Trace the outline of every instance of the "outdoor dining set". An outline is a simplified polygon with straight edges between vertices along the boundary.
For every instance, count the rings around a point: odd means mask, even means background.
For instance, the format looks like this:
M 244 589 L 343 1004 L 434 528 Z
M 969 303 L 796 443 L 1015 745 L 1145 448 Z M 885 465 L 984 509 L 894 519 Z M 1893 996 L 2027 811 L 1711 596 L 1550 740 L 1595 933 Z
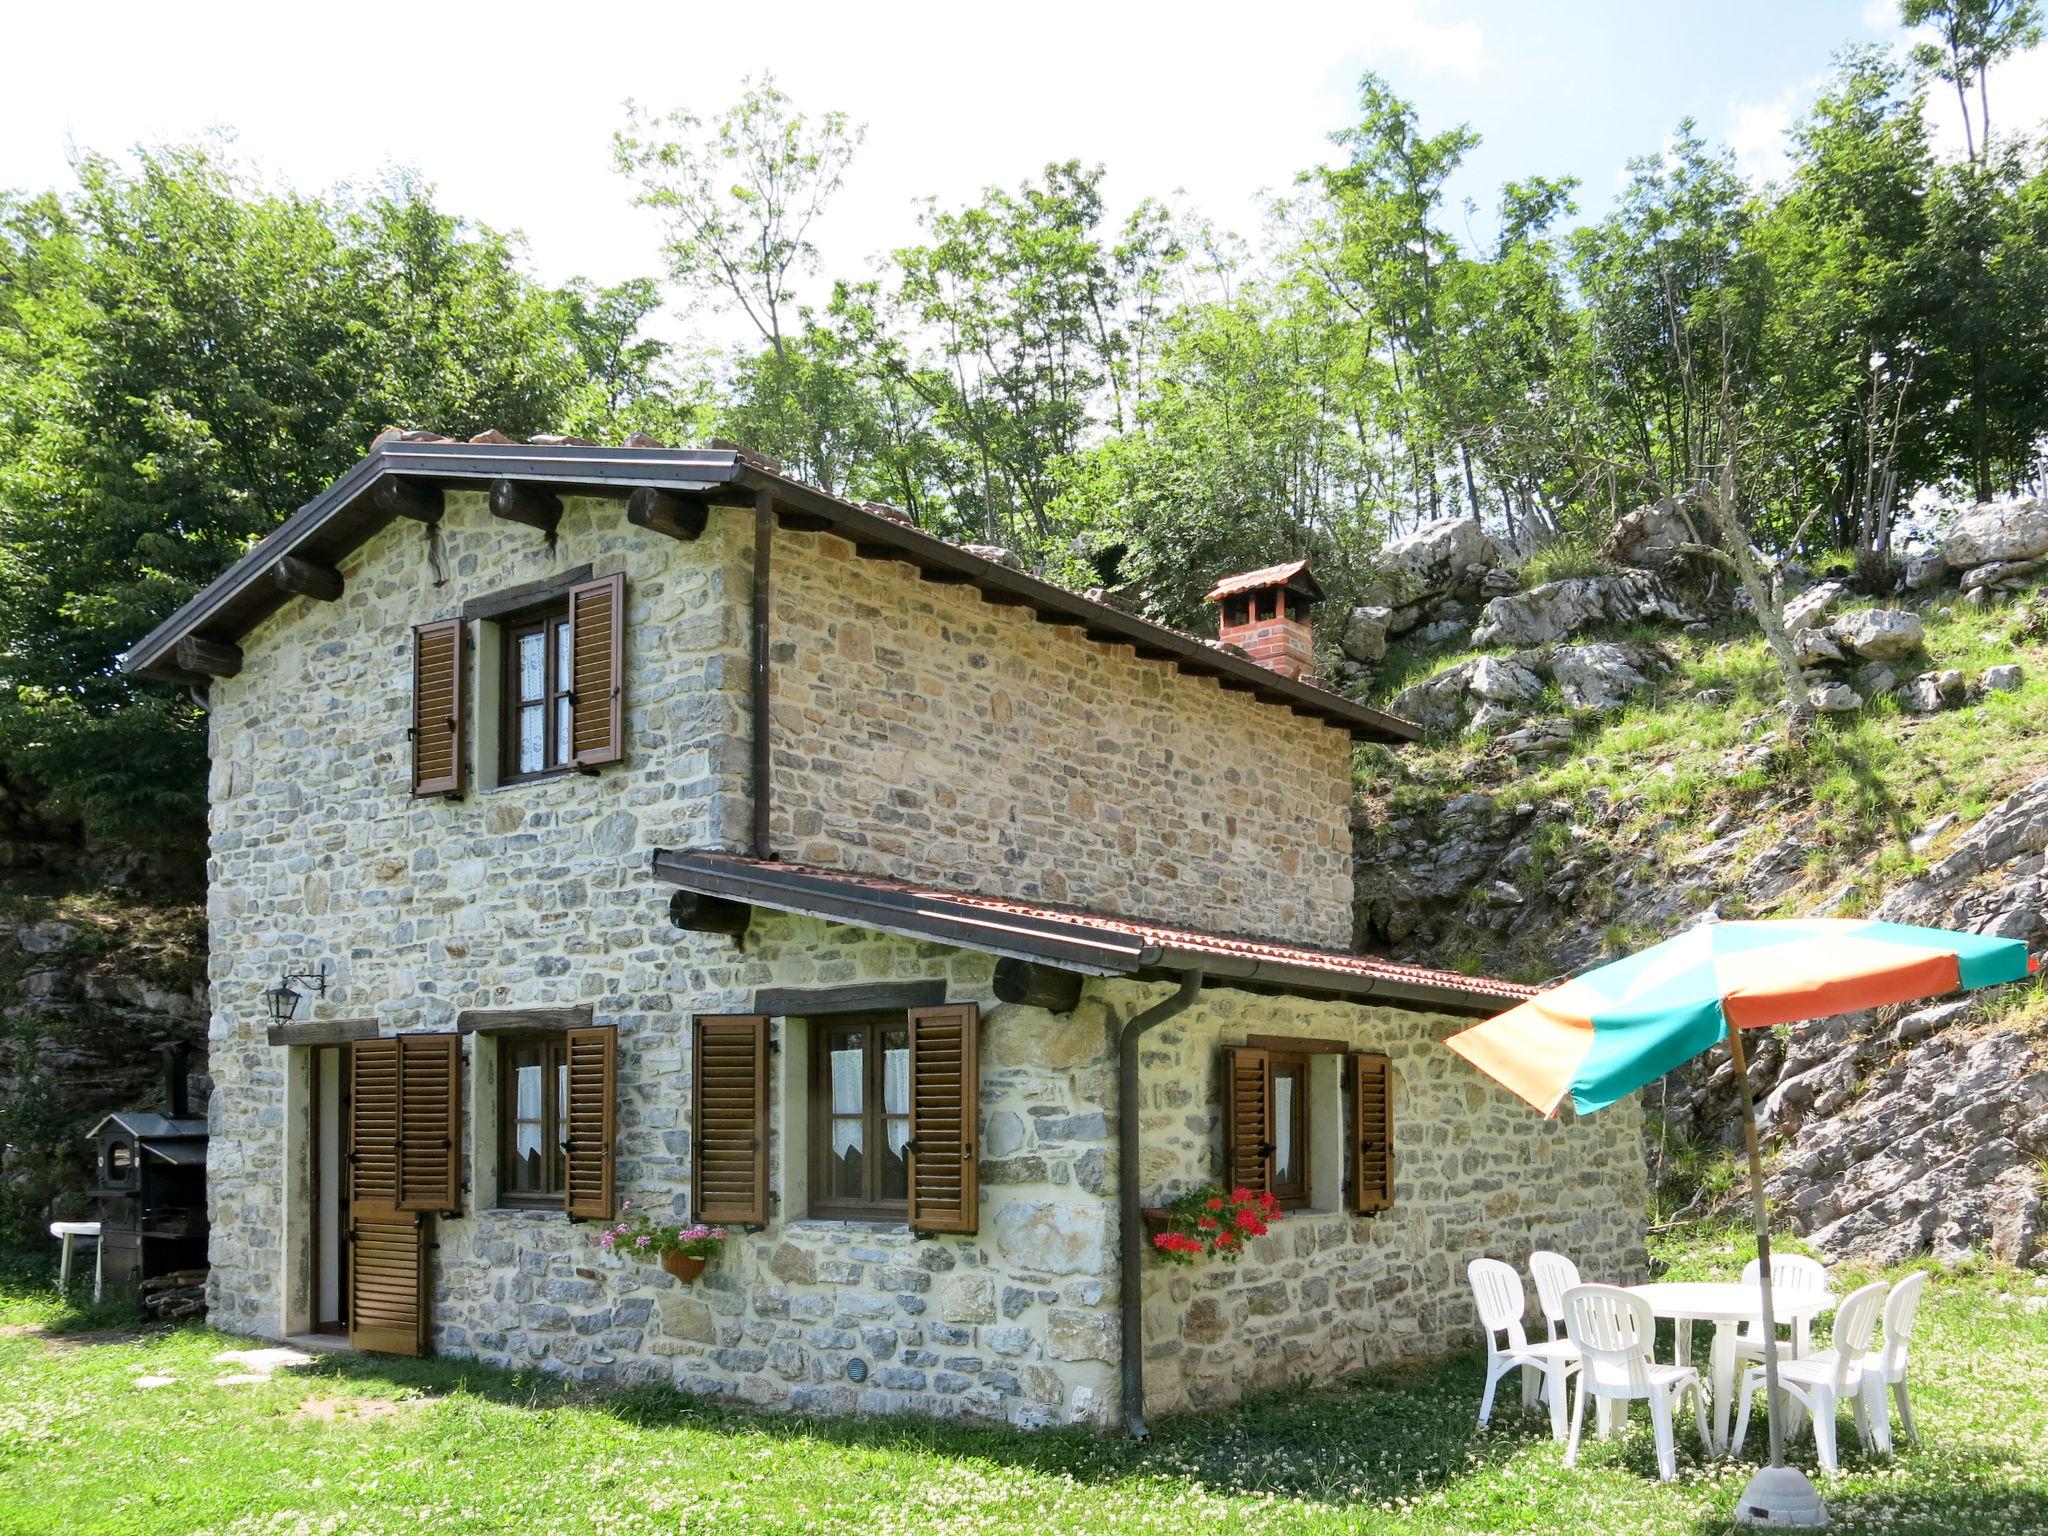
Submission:
M 1470 1262 L 1468 1275 L 1487 1340 L 1486 1376 L 1478 1417 L 1482 1428 L 1490 1421 L 1497 1385 L 1510 1371 L 1521 1370 L 1524 1408 L 1547 1402 L 1553 1438 L 1567 1444 L 1566 1465 L 1575 1464 L 1589 1394 L 1596 1402 L 1596 1431 L 1604 1436 L 1618 1432 L 1634 1399 L 1649 1405 L 1661 1478 L 1675 1479 L 1674 1419 L 1689 1396 L 1701 1443 L 1717 1455 L 1743 1445 L 1755 1396 L 1767 1388 L 1764 1355 L 1764 1305 L 1759 1264 L 1752 1260 L 1739 1282 L 1660 1282 L 1627 1287 L 1584 1283 L 1571 1258 L 1539 1249 L 1528 1259 L 1548 1337 L 1531 1341 L 1525 1328 L 1526 1292 L 1513 1266 L 1489 1257 Z M 1916 1439 L 1906 1383 L 1908 1348 L 1925 1274 L 1864 1285 L 1837 1302 L 1822 1264 L 1801 1255 L 1775 1255 L 1770 1262 L 1774 1317 L 1790 1334 L 1778 1340 L 1778 1386 L 1785 1418 L 1797 1407 L 1811 1423 L 1820 1467 L 1838 1472 L 1836 1411 L 1849 1406 L 1863 1445 L 1890 1453 L 1892 1407 L 1907 1438 Z M 1692 1362 L 1692 1326 L 1703 1321 L 1715 1325 L 1707 1377 Z M 1672 1360 L 1662 1364 L 1654 1355 L 1658 1319 L 1673 1323 Z M 1834 1319 L 1828 1347 L 1813 1349 L 1812 1323 L 1831 1311 Z M 1732 1440 L 1728 1417 L 1739 1396 Z M 1566 1395 L 1575 1380 L 1567 1429 Z

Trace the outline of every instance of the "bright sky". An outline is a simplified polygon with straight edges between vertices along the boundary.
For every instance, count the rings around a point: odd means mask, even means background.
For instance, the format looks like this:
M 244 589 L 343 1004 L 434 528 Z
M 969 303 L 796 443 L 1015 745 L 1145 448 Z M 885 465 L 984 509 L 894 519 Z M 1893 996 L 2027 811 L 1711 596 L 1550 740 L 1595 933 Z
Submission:
M 1538 172 L 1578 176 L 1583 207 L 1597 214 L 1620 183 L 1626 158 L 1655 149 L 1685 114 L 1737 149 L 1754 176 L 1772 173 L 1784 130 L 1824 76 L 1838 46 L 1895 36 L 1891 0 L 1722 0 L 1685 5 L 1627 0 L 1275 0 L 1230 6 L 1037 0 L 1030 6 L 871 3 L 637 4 L 292 6 L 154 2 L 24 6 L 9 22 L 10 90 L 0 98 L 0 187 L 37 188 L 63 182 L 72 145 L 107 151 L 227 127 L 267 173 L 308 190 L 412 166 L 438 187 L 443 206 L 527 236 L 533 269 L 551 282 L 579 274 L 607 282 L 660 269 L 655 225 L 610 166 L 609 143 L 625 98 L 710 115 L 736 98 L 742 77 L 768 68 L 804 110 L 840 109 L 868 127 L 867 141 L 820 239 L 829 269 L 845 273 L 916 235 L 914 200 L 929 194 L 953 205 L 1068 156 L 1106 162 L 1115 204 L 1179 192 L 1223 225 L 1254 234 L 1261 195 L 1329 152 L 1326 134 L 1352 120 L 1358 74 L 1374 69 L 1419 105 L 1429 131 L 1466 121 L 1484 138 L 1456 192 L 1490 209 L 1499 181 Z M 2048 48 L 1992 78 L 1994 127 L 2048 113 Z

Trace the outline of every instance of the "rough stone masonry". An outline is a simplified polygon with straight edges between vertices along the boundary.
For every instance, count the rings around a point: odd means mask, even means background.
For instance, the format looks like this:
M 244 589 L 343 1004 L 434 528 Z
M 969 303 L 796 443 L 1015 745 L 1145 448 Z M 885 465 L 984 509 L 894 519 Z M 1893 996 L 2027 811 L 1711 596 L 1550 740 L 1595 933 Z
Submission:
M 923 980 L 982 1007 L 979 1232 L 923 1239 L 897 1224 L 809 1219 L 804 1191 L 806 1021 L 780 1018 L 770 1108 L 772 1219 L 735 1240 L 694 1287 L 591 1244 L 592 1225 L 496 1204 L 497 1041 L 474 1033 L 462 1045 L 464 1211 L 438 1220 L 431 1307 L 434 1349 L 593 1380 L 666 1382 L 696 1393 L 795 1409 L 928 1412 L 1030 1425 L 1113 1419 L 1118 1361 L 1113 1028 L 1163 992 L 1159 984 L 1093 981 L 1070 1015 L 994 1003 L 991 956 L 804 918 L 759 914 L 743 943 L 673 929 L 647 865 L 651 848 L 745 846 L 749 529 L 725 517 L 688 545 L 629 527 L 611 502 L 569 499 L 555 539 L 489 517 L 481 495 L 453 493 L 437 529 L 398 522 L 343 560 L 339 600 L 291 603 L 244 638 L 245 667 L 212 687 L 211 954 L 213 1316 L 223 1326 L 271 1336 L 306 1327 L 310 1302 L 308 1049 L 267 1045 L 262 993 L 283 971 L 330 968 L 316 1019 L 375 1018 L 382 1033 L 451 1030 L 462 1009 L 584 1006 L 618 1037 L 618 1194 L 645 1209 L 689 1209 L 692 1015 L 747 1011 L 755 989 Z M 1349 747 L 1342 733 L 892 567 L 859 561 L 830 534 L 777 537 L 774 834 L 787 858 L 1307 943 L 1341 943 L 1349 929 Z M 1216 1047 L 1249 1031 L 1320 1036 L 1390 1053 L 1396 1062 L 1397 1207 L 1379 1218 L 1293 1214 L 1238 1269 L 1141 1275 L 1163 1403 L 1218 1400 L 1282 1375 L 1327 1378 L 1380 1360 L 1468 1343 L 1462 1265 L 1482 1251 L 1516 1259 L 1539 1240 L 1567 1246 L 1592 1276 L 1638 1276 L 1642 1175 L 1632 1106 L 1590 1125 L 1546 1124 L 1436 1045 L 1455 1021 L 1382 1009 L 1213 991 L 1147 1049 L 1147 1200 L 1212 1175 L 1220 1132 Z M 407 784 L 411 630 L 483 596 L 584 565 L 627 573 L 625 761 L 602 771 L 477 789 L 462 800 L 415 800 Z

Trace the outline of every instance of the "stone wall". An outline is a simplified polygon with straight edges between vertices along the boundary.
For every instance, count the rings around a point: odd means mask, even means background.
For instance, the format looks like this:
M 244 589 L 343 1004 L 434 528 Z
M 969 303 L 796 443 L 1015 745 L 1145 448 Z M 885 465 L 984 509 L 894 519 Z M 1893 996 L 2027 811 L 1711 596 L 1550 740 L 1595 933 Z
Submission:
M 804 862 L 1340 948 L 1350 938 L 1350 743 L 1345 733 L 1079 633 L 1038 623 L 1027 610 L 991 606 L 972 588 L 919 583 L 898 565 L 861 559 L 833 535 L 784 535 L 775 546 L 775 836 L 778 852 Z
M 490 516 L 480 493 L 451 494 L 438 532 L 400 520 L 342 561 L 346 590 L 336 602 L 293 601 L 245 638 L 243 671 L 212 686 L 209 899 L 212 1099 L 210 1162 L 215 1317 L 225 1326 L 275 1333 L 284 1325 L 279 1275 L 304 1271 L 306 1235 L 286 1227 L 286 1053 L 266 1044 L 263 992 L 283 972 L 327 964 L 331 978 L 315 1017 L 377 1017 L 386 1030 L 451 1029 L 459 1009 L 586 1004 L 626 1033 L 673 1028 L 688 995 L 677 996 L 676 941 L 648 863 L 652 847 L 729 843 L 747 823 L 744 783 L 746 533 L 717 518 L 703 538 L 687 546 L 631 527 L 613 502 L 569 499 L 556 538 Z M 409 793 L 412 626 L 460 614 L 464 601 L 588 564 L 599 574 L 627 568 L 626 761 L 602 771 L 474 791 L 462 800 L 416 799 Z M 682 1178 L 681 1149 L 653 1154 L 655 1166 Z
M 1396 1187 L 1393 1209 L 1373 1216 L 1344 1215 L 1338 1177 L 1343 1151 L 1330 1135 L 1337 1073 L 1311 1075 L 1311 1209 L 1287 1213 L 1240 1261 L 1174 1266 L 1148 1256 L 1144 1281 L 1148 1408 L 1154 1412 L 1232 1401 L 1248 1392 L 1308 1379 L 1326 1381 L 1395 1360 L 1477 1347 L 1479 1338 L 1464 1267 L 1473 1257 L 1492 1256 L 1521 1266 L 1530 1250 L 1547 1247 L 1572 1255 L 1588 1278 L 1629 1284 L 1647 1278 L 1643 1225 L 1646 1194 L 1639 1108 L 1635 1098 L 1590 1117 L 1545 1121 L 1440 1044 L 1467 1021 L 1360 1005 L 1268 998 L 1213 988 L 1192 1008 L 1146 1037 L 1142 1057 L 1144 1200 L 1151 1205 L 1214 1179 L 1221 1165 L 1220 1050 L 1254 1033 L 1313 1039 L 1386 1054 L 1393 1060 Z

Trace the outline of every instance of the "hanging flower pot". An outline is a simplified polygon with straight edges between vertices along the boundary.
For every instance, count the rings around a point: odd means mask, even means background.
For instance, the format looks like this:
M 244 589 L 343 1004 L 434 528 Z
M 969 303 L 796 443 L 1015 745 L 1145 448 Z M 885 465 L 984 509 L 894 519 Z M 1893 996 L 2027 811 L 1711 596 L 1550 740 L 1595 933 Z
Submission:
M 633 1215 L 600 1231 L 592 1240 L 603 1249 L 635 1257 L 659 1260 L 664 1269 L 681 1282 L 689 1285 L 704 1272 L 708 1258 L 716 1254 L 729 1235 L 727 1228 L 698 1225 L 680 1226 L 643 1213 Z M 631 1200 L 621 1203 L 621 1213 L 631 1212 Z

